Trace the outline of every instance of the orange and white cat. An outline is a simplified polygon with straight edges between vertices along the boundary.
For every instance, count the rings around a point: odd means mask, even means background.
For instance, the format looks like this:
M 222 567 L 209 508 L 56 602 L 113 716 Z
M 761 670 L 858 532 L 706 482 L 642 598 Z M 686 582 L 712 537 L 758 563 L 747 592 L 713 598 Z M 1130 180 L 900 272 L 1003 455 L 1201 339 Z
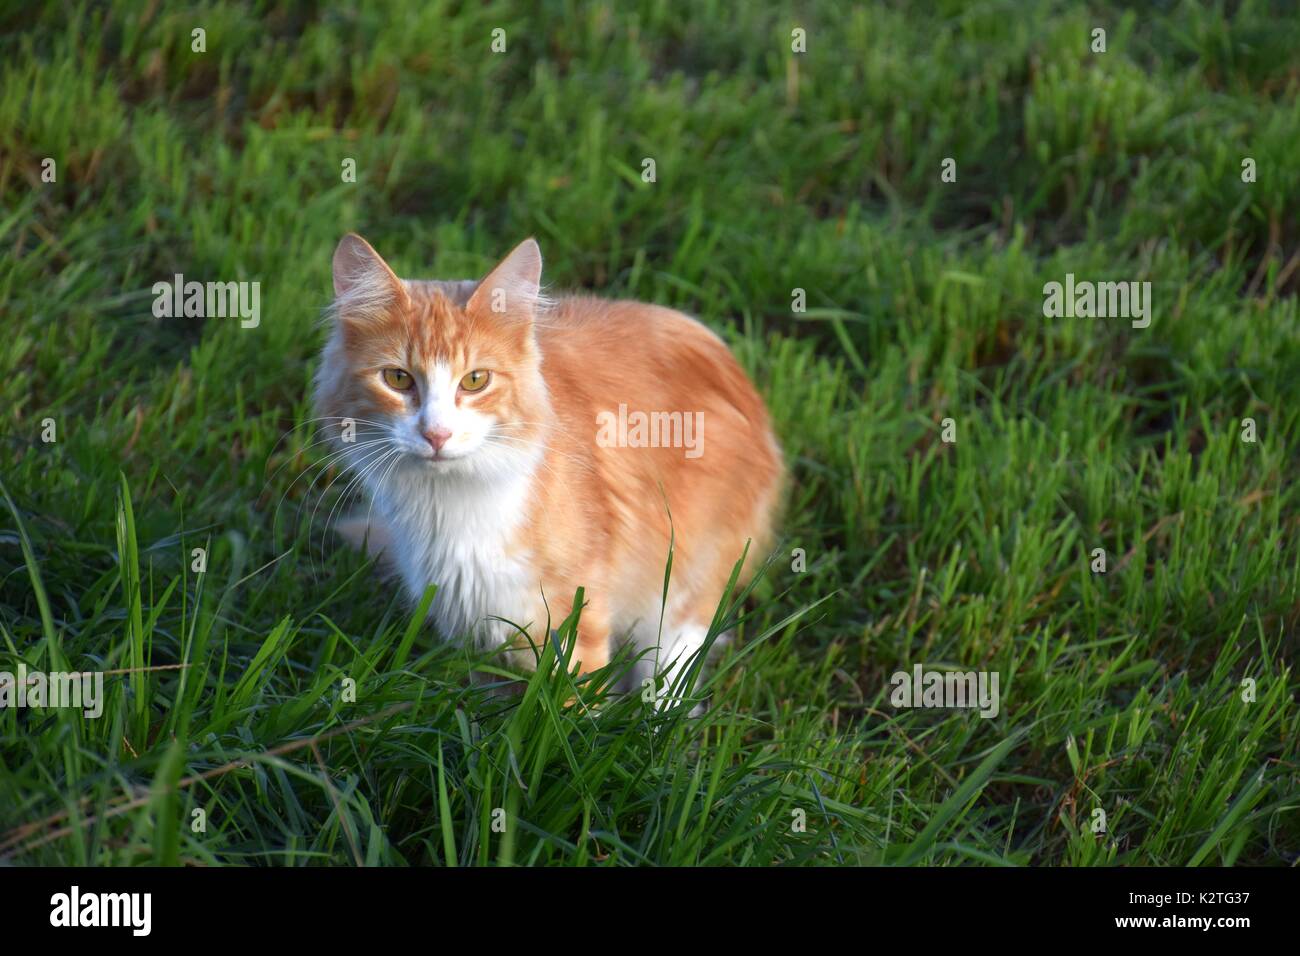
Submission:
M 643 303 L 578 296 L 549 301 L 540 294 L 542 260 L 537 242 L 526 239 L 480 282 L 402 280 L 360 236 L 347 235 L 334 252 L 331 326 L 316 381 L 315 404 L 343 464 L 357 476 L 372 503 L 345 535 L 385 554 L 415 602 L 431 582 L 438 587 L 429 615 L 441 636 L 514 651 L 528 647 L 516 624 L 540 647 L 548 621 L 555 625 L 570 613 L 576 588 L 583 586 L 586 598 L 573 657 L 584 673 L 607 664 L 613 646 L 627 639 L 646 653 L 631 675 L 637 685 L 658 672 L 662 694 L 701 645 L 733 567 L 750 541 L 746 577 L 768 549 L 785 472 L 763 401 L 723 342 L 700 323 L 676 311 Z M 671 533 L 674 553 L 667 603 L 661 600 Z M 533 661 L 530 651 L 513 655 L 525 665 Z

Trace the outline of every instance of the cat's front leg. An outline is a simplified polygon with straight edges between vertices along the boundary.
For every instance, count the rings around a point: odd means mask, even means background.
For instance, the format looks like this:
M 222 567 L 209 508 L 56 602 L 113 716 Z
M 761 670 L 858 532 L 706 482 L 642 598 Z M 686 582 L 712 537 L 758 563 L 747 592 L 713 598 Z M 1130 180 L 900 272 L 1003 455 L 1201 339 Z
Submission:
M 609 663 L 610 651 L 610 628 L 606 616 L 588 606 L 583 612 L 579 625 L 576 644 L 571 660 L 577 663 L 580 674 L 585 674 L 601 669 Z

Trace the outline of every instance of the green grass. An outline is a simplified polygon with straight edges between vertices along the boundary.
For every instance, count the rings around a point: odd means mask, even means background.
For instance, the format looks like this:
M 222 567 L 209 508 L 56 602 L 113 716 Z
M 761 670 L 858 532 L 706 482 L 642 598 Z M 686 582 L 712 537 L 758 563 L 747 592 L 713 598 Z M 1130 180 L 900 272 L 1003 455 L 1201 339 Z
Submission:
M 1300 620 L 1300 96 L 1300 22 L 1284 3 L 1153 3 L 1134 13 L 1106 3 L 802 3 L 792 7 L 644 0 L 622 3 L 197 4 L 24 5 L 0 12 L 0 315 L 0 668 L 113 670 L 101 719 L 66 710 L 0 709 L 0 861 L 19 864 L 1285 864 L 1300 860 L 1295 649 Z M 413 611 L 323 531 L 340 489 L 312 437 L 308 396 L 334 243 L 355 228 L 407 276 L 474 277 L 527 234 L 541 242 L 549 284 L 679 306 L 723 332 L 768 399 L 795 478 L 781 550 L 752 593 L 731 595 L 715 629 L 735 624 L 738 638 L 697 678 L 712 707 L 700 718 L 613 696 L 594 709 L 565 707 L 575 689 L 552 642 L 523 694 L 501 698 L 469 677 L 489 665 L 433 638 Z M 999 672 L 1001 713 L 891 707 L 889 676 L 914 664 Z M 151 285 L 179 271 L 190 278 L 261 281 L 262 322 L 153 318 Z M 1043 318 L 1043 285 L 1065 276 L 1152 282 L 1155 321 Z M 790 53 L 792 27 L 808 29 L 808 53 Z M 1088 51 L 1093 26 L 1107 28 L 1107 53 Z M 940 182 L 943 158 L 957 159 L 958 182 Z M 207 53 L 190 52 L 192 28 L 206 29 Z M 1257 161 L 1258 182 L 1241 182 L 1241 158 Z M 507 53 L 488 50 L 495 27 L 507 30 Z M 1107 573 L 1089 570 L 1093 548 L 1106 549 Z M 41 182 L 43 158 L 57 160 L 57 183 Z M 806 289 L 808 311 L 791 312 L 793 288 Z M 341 182 L 343 159 L 356 159 L 357 183 Z

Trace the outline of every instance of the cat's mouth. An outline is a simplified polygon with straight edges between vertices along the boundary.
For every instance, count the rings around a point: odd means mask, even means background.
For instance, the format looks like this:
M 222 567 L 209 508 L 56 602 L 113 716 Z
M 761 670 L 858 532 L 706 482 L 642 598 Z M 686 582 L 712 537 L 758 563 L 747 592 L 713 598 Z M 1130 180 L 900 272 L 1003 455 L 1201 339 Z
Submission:
M 429 467 L 444 467 L 454 462 L 461 461 L 469 455 L 464 449 L 448 450 L 447 448 L 435 449 L 424 443 L 404 442 L 404 449 L 408 457 Z
M 417 456 L 422 461 L 433 467 L 444 467 L 455 462 L 462 461 L 467 455 L 458 453 L 448 453 L 444 451 L 437 451 L 432 453 L 422 454 Z

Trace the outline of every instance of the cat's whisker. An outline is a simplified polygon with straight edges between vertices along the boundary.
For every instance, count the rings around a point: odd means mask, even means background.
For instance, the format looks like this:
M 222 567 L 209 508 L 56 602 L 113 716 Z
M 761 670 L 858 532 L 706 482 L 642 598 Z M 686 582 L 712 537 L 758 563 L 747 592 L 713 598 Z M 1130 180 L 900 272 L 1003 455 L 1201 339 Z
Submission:
M 273 514 L 272 523 L 273 528 L 277 527 L 279 511 L 290 492 L 299 480 L 314 469 L 319 469 L 306 489 L 305 493 L 308 497 L 319 479 L 331 467 L 350 453 L 355 453 L 358 447 L 354 444 L 330 453 L 319 461 L 311 463 L 299 473 L 285 490 L 280 499 Z M 377 439 L 366 444 L 382 444 L 384 440 Z
M 356 473 L 344 488 L 328 515 L 323 534 L 322 543 L 322 563 L 326 561 L 325 546 L 329 538 L 329 528 L 339 507 L 346 501 L 352 489 L 359 486 L 364 490 L 364 480 L 367 475 L 372 473 L 384 464 L 394 462 L 401 457 L 401 448 L 394 446 L 385 454 L 379 457 L 377 463 Z
M 360 479 L 361 472 L 355 472 L 350 477 L 328 513 L 321 544 L 321 553 L 322 565 L 326 564 L 327 558 L 325 549 L 329 538 L 329 527 L 333 519 L 335 512 L 343 502 L 347 500 L 349 494 Z M 379 460 L 383 461 L 393 450 L 389 449 L 379 456 Z M 309 522 L 308 535 L 308 541 L 310 544 L 311 534 L 311 522 Z M 328 490 L 323 492 L 320 500 L 323 501 Z M 311 520 L 314 521 L 314 512 Z
M 302 454 L 319 445 L 336 440 L 332 435 L 314 441 L 300 449 L 299 453 L 285 460 L 265 481 L 259 492 L 259 497 L 281 472 L 285 468 Z M 348 443 L 352 448 L 371 443 L 369 438 L 368 441 Z M 373 440 L 388 440 L 387 437 Z M 364 433 L 368 435 L 373 433 Z
M 382 461 L 385 456 L 400 449 L 392 448 L 381 448 L 367 452 L 363 461 L 353 464 L 346 464 L 322 491 L 310 515 L 307 527 L 307 536 L 309 555 L 310 551 L 311 530 L 320 505 L 328 494 L 333 485 L 351 469 L 355 468 L 362 473 L 368 471 L 371 465 L 377 461 Z M 355 479 L 350 479 L 344 490 L 344 496 L 347 490 Z M 322 546 L 322 561 L 324 561 L 324 550 Z M 314 559 L 312 559 L 312 569 L 314 575 Z
M 568 430 L 561 426 L 559 422 L 554 420 L 548 421 L 534 421 L 512 420 L 499 423 L 494 427 L 501 428 L 509 428 L 516 427 L 537 426 L 558 432 L 567 436 L 573 434 Z
M 386 453 L 389 448 L 381 447 L 364 452 L 364 457 L 350 461 L 345 461 L 316 498 L 308 517 L 307 528 L 307 539 L 308 553 L 310 554 L 311 531 L 316 513 L 332 487 L 341 478 L 348 476 L 350 482 L 354 467 L 364 467 L 365 464 Z M 310 487 L 308 493 L 320 476 L 319 474 Z
M 366 464 L 359 464 L 354 472 L 354 476 L 343 488 L 342 492 L 339 496 L 339 501 L 347 497 L 355 487 L 364 491 L 364 480 L 373 470 Z M 395 445 L 389 449 L 389 455 L 381 455 L 377 462 L 385 462 L 390 455 L 394 455 L 394 459 L 399 459 L 403 455 L 402 447 Z M 325 527 L 327 533 L 329 530 L 329 520 L 326 519 Z M 370 462 L 377 460 L 372 458 Z
M 383 487 L 394 467 L 402 461 L 403 456 L 398 454 L 387 467 L 376 483 L 378 487 Z M 376 496 L 372 494 L 369 509 L 368 507 L 365 522 L 366 533 L 373 528 L 371 521 Z
M 547 462 L 544 456 L 540 456 L 536 461 L 536 465 L 544 470 L 550 475 L 558 479 L 562 477 L 556 470 L 553 465 Z M 496 447 L 506 451 L 518 451 L 516 447 L 505 445 L 496 445 Z
M 325 421 L 351 421 L 361 424 L 367 424 L 377 428 L 386 427 L 381 423 L 358 418 L 351 416 L 319 416 L 307 419 L 296 424 L 282 434 L 273 445 L 267 454 L 268 462 L 283 440 L 299 429 L 316 422 Z
M 498 444 L 497 441 L 491 438 L 484 439 L 484 447 L 493 447 L 502 449 L 506 451 L 515 452 L 519 450 L 511 445 Z M 545 469 L 553 476 L 557 474 L 551 465 L 546 462 L 544 456 L 540 456 L 535 464 Z
M 323 469 L 333 464 L 351 450 L 391 440 L 386 438 L 380 438 L 358 443 L 351 443 L 343 449 L 331 452 L 318 461 L 310 462 L 290 483 L 281 496 L 273 512 L 271 526 L 273 531 L 277 525 L 279 512 L 288 495 L 299 480 L 313 469 L 319 467 Z M 315 482 L 314 480 L 308 488 L 308 493 Z
M 496 424 L 494 428 L 499 432 L 508 428 L 522 428 L 532 426 L 540 427 L 547 433 L 554 433 L 576 443 L 580 443 L 587 439 L 575 436 L 571 430 L 564 427 L 557 421 L 539 421 L 535 422 L 519 421 L 509 421 Z M 501 437 L 513 437 L 511 436 L 501 435 Z M 594 441 L 594 434 L 590 439 Z
M 545 453 L 550 452 L 575 461 L 579 465 L 585 464 L 572 456 L 554 449 L 546 443 L 500 435 L 489 435 L 484 438 L 484 444 L 491 444 L 496 447 L 514 450 L 516 446 L 528 448 L 540 448 L 543 453 L 540 459 L 540 463 L 545 464 Z
M 592 466 L 589 462 L 569 453 L 560 451 L 548 443 L 541 441 L 530 440 L 511 436 L 497 434 L 487 436 L 486 441 L 496 441 L 513 442 L 520 445 L 542 448 L 544 452 L 551 453 L 567 459 L 585 470 L 590 470 Z

